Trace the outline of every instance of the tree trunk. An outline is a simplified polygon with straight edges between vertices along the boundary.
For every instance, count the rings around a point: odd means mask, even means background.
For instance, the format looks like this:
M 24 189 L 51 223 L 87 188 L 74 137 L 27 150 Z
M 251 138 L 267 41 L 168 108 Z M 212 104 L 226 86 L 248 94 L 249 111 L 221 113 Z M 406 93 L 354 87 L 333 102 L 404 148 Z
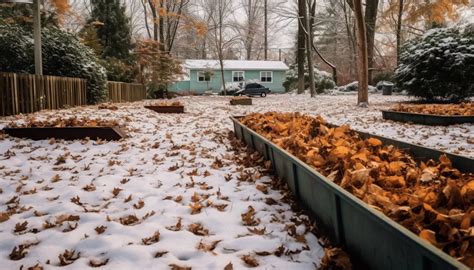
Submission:
M 402 18 L 404 6 L 404 0 L 399 0 L 399 7 L 397 21 L 397 29 L 396 33 L 397 47 L 397 67 L 400 63 L 401 46 L 402 40 L 401 34 L 402 22 Z
M 333 75 L 333 79 L 336 85 L 337 85 L 337 69 L 335 65 L 330 62 L 322 55 L 314 44 L 313 39 L 312 37 L 311 39 L 311 47 L 316 53 L 322 61 L 332 69 Z M 314 21 L 314 17 L 316 14 L 316 1 L 313 1 L 312 6 L 311 4 L 310 15 L 311 16 L 310 23 L 310 33 L 312 36 L 314 32 L 313 29 Z
M 165 43 L 166 44 L 167 44 L 167 40 L 166 42 L 165 37 L 164 30 L 165 32 L 164 20 L 163 16 L 159 16 L 158 21 L 160 22 L 158 23 L 159 29 L 159 35 L 160 49 L 162 53 L 165 53 L 166 49 Z M 160 9 L 162 9 L 164 8 L 163 3 L 163 1 L 159 1 L 160 5 Z
M 224 60 L 223 62 L 224 57 L 223 52 L 224 54 L 223 47 L 223 18 L 224 20 L 222 12 L 221 14 L 222 9 L 220 7 L 219 12 L 219 52 L 218 50 L 220 66 L 221 76 L 221 80 L 223 88 L 224 93 L 225 97 L 227 95 L 227 91 L 225 83 L 224 72 Z
M 264 60 L 267 60 L 268 58 L 268 9 L 267 0 L 264 0 Z
M 372 84 L 372 76 L 374 65 L 374 48 L 375 44 L 374 44 L 377 15 L 379 0 L 366 0 L 365 18 L 367 37 L 367 43 L 368 65 L 368 76 L 369 84 Z
M 361 0 L 353 0 L 354 10 L 356 21 L 357 28 L 358 58 L 358 105 L 363 107 L 368 106 L 368 69 L 367 46 L 367 39 L 364 18 L 362 10 L 362 5 Z
M 356 47 L 354 39 L 354 36 L 351 25 L 351 19 L 349 16 L 350 12 L 349 14 L 346 4 L 347 5 L 346 1 L 344 1 L 343 4 L 343 8 L 347 38 L 350 55 L 349 77 L 352 79 L 354 75 L 354 68 L 356 65 L 356 61 L 355 57 L 356 53 Z
M 251 60 L 252 53 L 253 39 L 253 34 L 254 28 L 253 30 L 254 24 L 254 19 L 252 16 L 252 1 L 250 0 L 248 0 L 248 15 L 247 13 L 248 19 L 248 23 L 247 27 L 248 27 L 246 35 L 245 45 L 246 53 L 246 60 Z
M 152 15 L 153 23 L 153 39 L 156 41 L 158 41 L 158 25 L 157 14 L 156 7 L 153 0 L 148 0 L 148 1 Z
M 304 93 L 305 87 L 305 81 L 304 77 L 305 69 L 305 43 L 306 35 L 304 31 L 304 26 L 305 24 L 304 19 L 306 11 L 306 7 L 305 0 L 298 0 L 298 28 L 297 53 L 298 75 L 298 94 Z
M 307 40 L 306 38 L 307 44 L 306 43 L 307 51 L 307 58 L 309 75 L 310 91 L 311 97 L 315 97 L 315 89 L 314 72 L 312 48 L 313 38 L 313 28 L 311 24 L 312 10 L 311 6 L 308 6 L 308 9 L 309 13 L 305 11 L 305 18 L 307 34 Z
M 148 22 L 148 19 L 147 6 L 145 2 L 145 0 L 141 0 L 141 2 L 143 6 L 144 12 L 144 16 L 145 26 L 148 36 L 149 39 L 153 38 L 152 37 Z
M 223 56 L 219 56 L 220 60 L 219 58 L 220 65 L 221 79 L 223 90 L 225 97 L 227 94 L 226 86 L 225 84 L 224 71 L 224 67 Z M 222 53 L 218 54 L 221 55 L 221 54 Z
M 201 56 L 199 56 L 203 59 L 207 59 L 207 54 L 206 50 L 207 44 L 206 38 L 203 39 L 202 47 Z

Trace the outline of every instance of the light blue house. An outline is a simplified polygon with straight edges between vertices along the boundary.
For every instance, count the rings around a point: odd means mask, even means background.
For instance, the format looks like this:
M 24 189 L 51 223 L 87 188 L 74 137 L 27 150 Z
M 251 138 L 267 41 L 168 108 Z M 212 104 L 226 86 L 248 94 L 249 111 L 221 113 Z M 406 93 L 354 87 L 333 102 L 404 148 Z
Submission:
M 259 83 L 270 89 L 274 93 L 283 93 L 285 90 L 282 84 L 285 79 L 285 72 L 289 69 L 287 65 L 280 61 L 255 61 L 233 60 L 224 60 L 224 77 L 227 89 L 234 87 L 238 85 L 253 82 Z M 183 79 L 169 86 L 169 91 L 185 93 L 194 93 L 198 94 L 209 93 L 219 93 L 223 89 L 222 85 L 220 65 L 218 60 L 185 60 L 183 64 L 185 75 Z

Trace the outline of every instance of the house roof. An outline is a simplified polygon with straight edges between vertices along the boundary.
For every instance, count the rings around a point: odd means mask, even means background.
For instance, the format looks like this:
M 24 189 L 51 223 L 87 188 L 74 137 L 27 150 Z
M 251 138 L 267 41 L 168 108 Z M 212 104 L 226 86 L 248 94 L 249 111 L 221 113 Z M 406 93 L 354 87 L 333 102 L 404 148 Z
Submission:
M 280 61 L 272 61 L 236 60 L 224 60 L 224 70 L 270 70 L 268 71 L 277 70 L 287 71 L 289 68 L 284 62 Z M 220 64 L 218 60 L 185 60 L 183 66 L 187 69 L 194 70 L 199 69 L 203 69 L 220 70 Z

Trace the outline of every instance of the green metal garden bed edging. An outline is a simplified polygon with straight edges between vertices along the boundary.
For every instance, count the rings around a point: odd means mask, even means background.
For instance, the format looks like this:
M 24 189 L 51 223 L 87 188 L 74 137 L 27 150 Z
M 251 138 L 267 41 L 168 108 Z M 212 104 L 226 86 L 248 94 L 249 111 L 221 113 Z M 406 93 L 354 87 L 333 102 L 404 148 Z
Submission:
M 420 124 L 424 125 L 441 126 L 445 126 L 459 124 L 470 123 L 474 123 L 474 116 L 447 116 L 427 114 L 401 112 L 389 110 L 382 110 L 382 115 L 385 120 L 390 120 L 402 122 Z
M 118 127 L 32 127 L 30 128 L 4 128 L 3 131 L 7 134 L 13 137 L 24 138 L 35 140 L 43 140 L 51 138 L 69 140 L 81 139 L 88 138 L 94 140 L 100 139 L 109 141 L 118 140 L 126 137 L 125 133 Z
M 402 226 L 360 200 L 350 193 L 329 180 L 305 163 L 239 122 L 239 117 L 231 117 L 233 122 L 235 135 L 264 156 L 267 160 L 271 160 L 276 175 L 285 180 L 295 196 L 316 220 L 325 233 L 336 243 L 344 246 L 351 256 L 355 269 L 408 269 L 413 270 L 420 269 L 424 270 L 433 269 L 439 270 L 458 269 L 470 269 L 453 258 L 420 238 Z M 401 148 L 410 149 L 414 145 L 397 142 Z M 473 166 L 472 159 L 468 159 L 471 167 Z M 365 133 L 360 133 L 362 137 L 369 136 Z M 385 139 L 384 143 L 395 140 Z M 433 154 L 435 150 L 431 151 L 424 154 Z M 379 135 L 371 137 L 381 138 Z

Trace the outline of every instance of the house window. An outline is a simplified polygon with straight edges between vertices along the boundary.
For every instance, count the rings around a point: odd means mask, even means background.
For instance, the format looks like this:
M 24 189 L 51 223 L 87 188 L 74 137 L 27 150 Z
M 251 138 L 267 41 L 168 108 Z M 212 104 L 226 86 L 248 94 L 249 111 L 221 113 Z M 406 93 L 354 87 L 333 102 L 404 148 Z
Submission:
M 241 82 L 245 80 L 244 76 L 244 72 L 242 71 L 234 71 L 233 74 L 233 82 Z
M 197 74 L 198 78 L 198 82 L 207 82 L 211 81 L 211 74 L 209 73 L 207 73 L 203 71 L 199 71 Z
M 260 81 L 263 82 L 272 82 L 273 72 L 271 71 L 263 71 L 261 72 L 260 73 Z

